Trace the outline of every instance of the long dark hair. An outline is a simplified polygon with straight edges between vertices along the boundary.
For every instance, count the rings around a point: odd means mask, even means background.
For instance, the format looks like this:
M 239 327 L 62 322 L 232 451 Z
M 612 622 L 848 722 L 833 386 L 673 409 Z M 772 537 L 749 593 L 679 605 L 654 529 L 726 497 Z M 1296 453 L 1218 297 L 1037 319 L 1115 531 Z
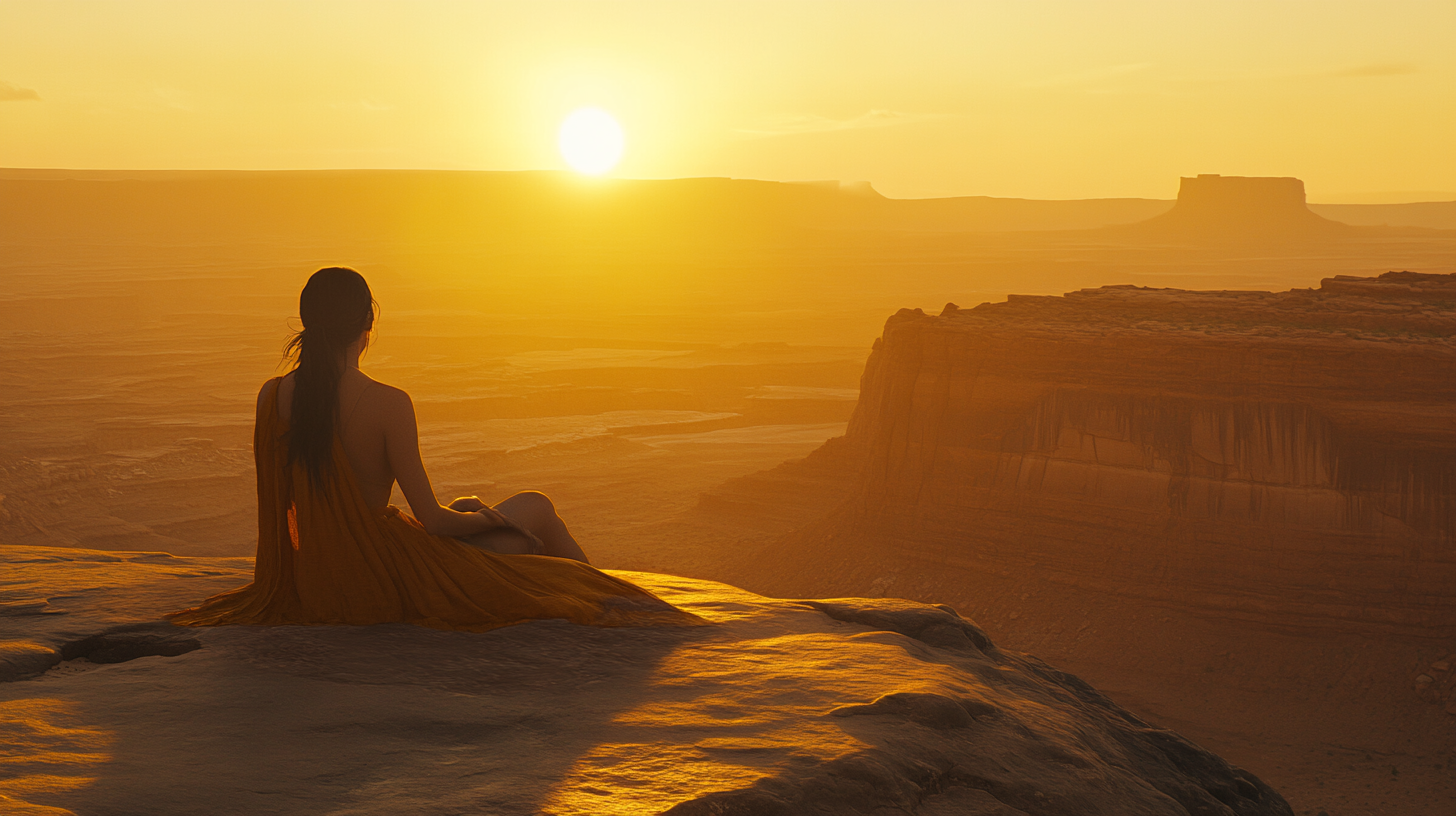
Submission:
M 312 481 L 318 486 L 332 471 L 332 448 L 338 416 L 338 388 L 343 373 L 345 349 L 364 332 L 372 328 L 377 312 L 377 305 L 364 278 L 352 268 L 330 267 L 316 271 L 309 279 L 300 295 L 299 314 L 303 327 L 289 340 L 284 349 L 285 358 L 296 358 L 290 420 L 287 438 L 289 464 L 302 461 Z

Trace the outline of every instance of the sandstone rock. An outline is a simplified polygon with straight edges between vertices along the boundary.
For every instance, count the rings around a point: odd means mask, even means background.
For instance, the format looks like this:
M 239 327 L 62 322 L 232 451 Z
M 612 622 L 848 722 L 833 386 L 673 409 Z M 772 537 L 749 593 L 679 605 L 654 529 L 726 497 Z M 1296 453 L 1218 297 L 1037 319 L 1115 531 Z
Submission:
M 1114 286 L 1051 297 L 1019 297 L 938 317 L 904 309 L 890 319 L 867 364 L 860 399 L 845 436 L 803 462 L 764 475 L 766 480 L 820 484 L 815 502 L 835 509 L 773 548 L 783 558 L 824 564 L 823 573 L 846 587 L 868 586 L 891 569 L 921 575 L 929 597 L 951 597 L 957 574 L 1018 575 L 1291 627 L 1363 625 L 1425 636 L 1456 633 L 1456 276 L 1398 272 L 1374 278 L 1325 280 L 1319 289 L 1284 292 L 1194 292 Z M 825 501 L 827 474 L 839 474 L 840 502 Z M 728 487 L 749 494 L 752 478 Z
M 0 641 L 0 682 L 7 680 L 33 675 L 45 671 L 62 660 L 59 651 L 46 645 L 29 640 L 7 640 Z
M 171 631 L 153 616 L 248 577 L 243 561 L 0 546 L 0 598 L 47 596 L 53 613 L 9 617 L 5 638 L 27 638 L 29 651 L 129 660 L 70 672 L 55 670 L 0 685 L 0 729 L 11 748 L 0 803 L 9 813 L 46 806 L 80 814 L 378 813 L 715 814 L 1291 814 L 1288 806 L 1268 785 L 1172 733 L 1142 722 L 1075 678 L 1030 657 L 997 649 L 977 626 L 945 608 L 894 600 L 781 601 L 710 582 L 641 573 L 623 574 L 717 624 L 688 630 L 598 629 L 545 620 L 477 635 L 395 625 L 367 627 L 231 627 Z

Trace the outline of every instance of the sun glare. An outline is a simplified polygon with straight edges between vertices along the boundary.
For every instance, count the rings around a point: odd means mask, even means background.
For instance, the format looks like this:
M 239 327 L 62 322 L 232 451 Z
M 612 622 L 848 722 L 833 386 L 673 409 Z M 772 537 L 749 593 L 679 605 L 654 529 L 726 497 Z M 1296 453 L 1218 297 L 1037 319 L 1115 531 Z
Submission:
M 624 149 L 624 136 L 621 127 L 611 115 L 605 111 L 594 107 L 586 107 L 572 112 L 561 125 L 558 142 L 561 153 L 568 164 L 578 171 L 590 175 L 599 175 L 610 170 L 618 163 Z

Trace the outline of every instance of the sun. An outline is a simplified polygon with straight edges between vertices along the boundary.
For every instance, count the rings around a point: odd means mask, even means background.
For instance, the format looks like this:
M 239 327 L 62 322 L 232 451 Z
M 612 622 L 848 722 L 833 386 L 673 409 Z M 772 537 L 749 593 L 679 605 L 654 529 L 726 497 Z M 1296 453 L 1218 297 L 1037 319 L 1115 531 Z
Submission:
M 574 111 L 563 121 L 559 133 L 558 141 L 560 152 L 569 165 L 581 173 L 592 175 L 600 175 L 612 169 L 620 160 L 624 146 L 624 135 L 620 126 L 610 114 L 600 108 L 586 107 Z

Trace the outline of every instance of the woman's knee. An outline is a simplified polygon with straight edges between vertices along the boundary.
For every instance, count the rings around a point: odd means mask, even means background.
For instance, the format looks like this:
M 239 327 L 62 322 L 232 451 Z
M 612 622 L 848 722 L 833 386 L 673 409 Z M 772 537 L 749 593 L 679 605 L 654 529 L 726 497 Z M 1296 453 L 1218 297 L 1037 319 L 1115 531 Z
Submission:
M 553 503 L 545 494 L 538 491 L 524 491 L 513 495 L 501 503 L 499 507 L 510 515 L 528 523 L 546 521 L 556 517 L 556 511 Z
M 531 508 L 544 513 L 556 514 L 554 504 L 548 496 L 541 492 L 537 491 L 524 491 L 516 495 Z

